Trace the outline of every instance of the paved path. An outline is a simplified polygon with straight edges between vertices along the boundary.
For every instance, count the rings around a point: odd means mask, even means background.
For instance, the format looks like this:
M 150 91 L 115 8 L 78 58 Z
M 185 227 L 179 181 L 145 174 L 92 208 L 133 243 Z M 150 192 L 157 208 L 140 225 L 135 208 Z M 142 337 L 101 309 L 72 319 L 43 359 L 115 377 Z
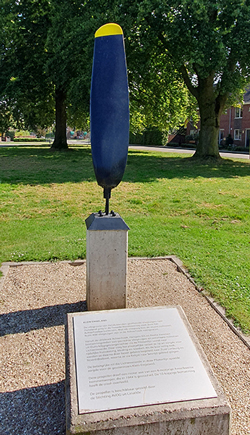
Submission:
M 167 152 L 174 153 L 189 154 L 193 155 L 195 151 L 195 150 L 191 149 L 163 147 L 142 146 L 140 145 L 130 145 L 129 148 L 132 149 L 136 149 L 148 151 L 152 151 Z M 250 155 L 245 153 L 230 152 L 226 151 L 223 151 L 219 154 L 223 157 L 228 158 L 232 158 L 249 159 Z

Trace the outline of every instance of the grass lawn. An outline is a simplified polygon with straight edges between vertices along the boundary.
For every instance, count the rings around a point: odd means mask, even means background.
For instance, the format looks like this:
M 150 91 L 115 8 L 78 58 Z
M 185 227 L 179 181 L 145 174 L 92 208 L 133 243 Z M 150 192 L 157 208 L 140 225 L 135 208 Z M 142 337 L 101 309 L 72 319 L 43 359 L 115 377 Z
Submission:
M 130 150 L 127 167 L 122 183 L 112 193 L 110 204 L 111 208 L 120 213 L 130 228 L 129 235 L 129 256 L 161 256 L 174 254 L 178 256 L 188 268 L 196 283 L 210 292 L 220 304 L 226 308 L 227 314 L 246 332 L 250 333 L 250 160 L 223 160 L 221 164 L 209 163 L 203 164 L 193 161 L 186 155 Z M 37 146 L 0 148 L 0 261 L 56 260 L 84 258 L 86 254 L 86 235 L 85 220 L 91 213 L 105 208 L 102 190 L 96 183 L 92 165 L 90 146 L 74 146 L 66 153 L 52 153 L 47 146 Z

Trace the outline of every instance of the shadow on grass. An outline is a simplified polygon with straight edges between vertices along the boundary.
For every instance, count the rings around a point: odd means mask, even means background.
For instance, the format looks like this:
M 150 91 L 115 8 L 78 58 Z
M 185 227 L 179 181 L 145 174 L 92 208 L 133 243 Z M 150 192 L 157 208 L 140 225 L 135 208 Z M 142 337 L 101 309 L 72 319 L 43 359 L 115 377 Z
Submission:
M 53 435 L 57 434 L 61 435 L 65 435 L 66 428 L 65 419 L 65 381 L 37 387 L 23 389 L 11 392 L 1 393 L 0 398 L 1 417 L 0 422 L 0 433 L 3 435 L 19 435 L 23 434 L 30 435 L 39 435 L 44 434 Z
M 2 314 L 0 317 L 0 336 L 11 334 L 22 333 L 26 333 L 30 331 L 40 329 L 62 325 L 66 324 L 67 313 L 79 312 L 86 311 L 86 301 L 81 301 L 76 303 L 68 304 L 49 306 L 38 309 L 28 310 L 13 312 L 6 314 Z
M 50 149 L 34 147 L 12 147 L 12 148 L 0 148 L 1 177 L 0 175 L 1 183 L 16 184 L 23 184 L 36 185 L 58 183 L 60 184 L 69 182 L 76 183 L 87 181 L 91 182 L 95 181 L 90 147 L 86 148 L 76 148 L 70 149 L 66 152 L 51 152 Z M 210 161 L 200 161 L 192 158 L 186 155 L 174 156 L 167 153 L 161 153 L 148 151 L 130 150 L 129 152 L 127 165 L 123 179 L 122 181 L 147 183 L 163 178 L 174 179 L 172 178 L 187 179 L 191 179 L 199 177 L 208 178 L 225 178 L 244 177 L 250 175 L 250 165 L 248 161 L 244 162 L 227 159 L 222 159 L 218 162 Z

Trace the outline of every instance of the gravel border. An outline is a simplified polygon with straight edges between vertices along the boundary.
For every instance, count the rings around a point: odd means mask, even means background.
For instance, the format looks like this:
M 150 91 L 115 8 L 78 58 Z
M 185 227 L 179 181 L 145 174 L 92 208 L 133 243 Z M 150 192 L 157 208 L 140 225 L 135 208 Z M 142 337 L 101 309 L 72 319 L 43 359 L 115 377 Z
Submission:
M 65 434 L 64 380 L 65 376 L 64 355 L 65 346 L 64 339 L 64 327 L 67 312 L 86 311 L 85 295 L 86 269 L 85 261 L 80 260 L 75 262 L 41 263 L 3 263 L 1 269 L 4 275 L 0 279 L 1 301 L 1 356 L 0 431 L 1 435 L 46 435 Z M 250 364 L 249 337 L 244 336 L 225 316 L 222 310 L 204 292 L 199 290 L 177 257 L 165 257 L 153 259 L 130 258 L 128 262 L 128 307 L 175 305 L 181 305 L 209 361 L 211 366 L 227 397 L 232 409 L 232 435 L 250 434 Z

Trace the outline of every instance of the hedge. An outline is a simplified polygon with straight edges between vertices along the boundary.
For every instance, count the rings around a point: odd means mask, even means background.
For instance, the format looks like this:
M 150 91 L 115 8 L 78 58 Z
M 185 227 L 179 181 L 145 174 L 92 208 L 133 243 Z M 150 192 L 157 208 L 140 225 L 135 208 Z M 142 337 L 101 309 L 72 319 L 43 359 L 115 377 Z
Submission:
M 163 144 L 163 133 L 159 130 L 156 128 L 150 128 L 152 129 L 147 129 L 145 130 L 141 133 L 135 133 L 130 132 L 129 139 L 129 143 L 131 144 L 146 145 L 158 145 L 162 146 Z

